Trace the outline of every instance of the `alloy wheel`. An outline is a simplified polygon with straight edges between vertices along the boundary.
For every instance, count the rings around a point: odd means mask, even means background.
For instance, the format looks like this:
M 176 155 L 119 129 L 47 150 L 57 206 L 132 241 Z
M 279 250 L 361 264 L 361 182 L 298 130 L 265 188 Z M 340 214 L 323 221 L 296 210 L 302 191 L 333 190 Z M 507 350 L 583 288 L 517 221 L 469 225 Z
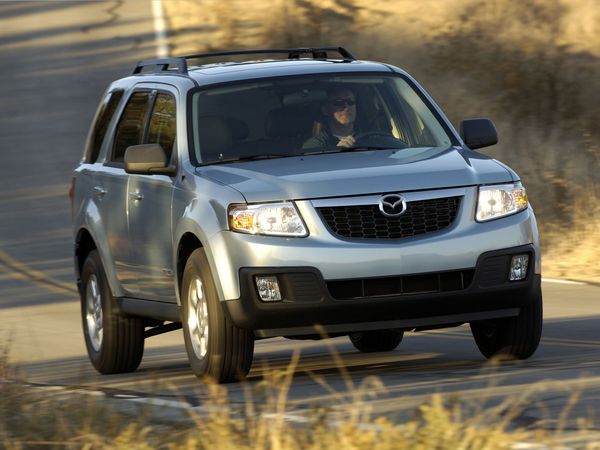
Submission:
M 195 277 L 191 282 L 188 297 L 188 304 L 189 308 L 187 321 L 190 338 L 195 355 L 198 359 L 202 359 L 206 356 L 208 349 L 209 330 L 208 313 L 208 308 L 204 288 L 202 281 L 199 277 Z
M 103 323 L 102 298 L 97 279 L 95 275 L 90 275 L 86 288 L 86 316 L 87 330 L 91 345 L 95 351 L 100 351 L 103 339 Z

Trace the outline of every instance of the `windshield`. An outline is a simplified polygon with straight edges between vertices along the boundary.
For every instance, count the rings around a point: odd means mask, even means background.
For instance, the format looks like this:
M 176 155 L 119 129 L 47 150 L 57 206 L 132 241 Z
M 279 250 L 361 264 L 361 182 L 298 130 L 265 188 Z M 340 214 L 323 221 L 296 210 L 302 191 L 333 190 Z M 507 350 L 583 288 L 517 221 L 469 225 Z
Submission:
M 345 76 L 307 76 L 240 83 L 197 91 L 192 98 L 192 125 L 195 161 L 200 164 L 315 154 L 327 152 L 397 149 L 411 149 L 430 153 L 436 149 L 443 151 L 452 145 L 451 139 L 429 107 L 406 81 L 398 76 L 349 75 Z

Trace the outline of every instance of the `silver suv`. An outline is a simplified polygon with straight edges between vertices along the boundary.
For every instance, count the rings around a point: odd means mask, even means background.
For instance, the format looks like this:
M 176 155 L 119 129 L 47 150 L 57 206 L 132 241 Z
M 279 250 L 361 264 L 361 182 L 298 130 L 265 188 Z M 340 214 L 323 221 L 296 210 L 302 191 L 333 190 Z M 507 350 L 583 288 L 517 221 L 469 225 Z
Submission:
M 130 76 L 111 84 L 101 102 L 89 135 L 83 159 L 75 170 L 72 187 L 75 258 L 85 340 L 91 362 L 101 374 L 134 371 L 141 361 L 145 338 L 182 327 L 192 372 L 223 382 L 244 378 L 251 366 L 255 340 L 270 337 L 317 338 L 347 335 L 360 352 L 392 351 L 401 341 L 404 332 L 469 324 L 482 355 L 528 358 L 539 344 L 542 326 L 541 266 L 536 220 L 518 175 L 504 164 L 472 150 L 497 143 L 497 133 L 490 119 L 462 120 L 458 134 L 427 93 L 407 73 L 388 64 L 356 60 L 345 48 L 303 48 L 211 53 L 139 62 Z M 234 57 L 244 61 L 223 62 Z

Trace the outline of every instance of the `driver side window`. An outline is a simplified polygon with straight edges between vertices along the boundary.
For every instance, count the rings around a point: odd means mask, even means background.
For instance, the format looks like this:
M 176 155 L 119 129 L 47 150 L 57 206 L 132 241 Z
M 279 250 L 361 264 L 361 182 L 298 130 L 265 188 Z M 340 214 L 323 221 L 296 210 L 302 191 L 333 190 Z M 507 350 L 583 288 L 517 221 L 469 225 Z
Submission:
M 156 97 L 153 108 L 148 131 L 147 143 L 157 143 L 161 145 L 167 157 L 167 161 L 171 160 L 172 153 L 176 137 L 176 101 L 173 95 L 166 93 L 159 93 Z
M 111 161 L 121 163 L 123 162 L 125 151 L 129 146 L 141 144 L 144 131 L 144 125 L 148 109 L 150 96 L 150 92 L 146 91 L 140 92 L 134 92 L 130 98 L 120 119 L 115 135 L 115 142 Z

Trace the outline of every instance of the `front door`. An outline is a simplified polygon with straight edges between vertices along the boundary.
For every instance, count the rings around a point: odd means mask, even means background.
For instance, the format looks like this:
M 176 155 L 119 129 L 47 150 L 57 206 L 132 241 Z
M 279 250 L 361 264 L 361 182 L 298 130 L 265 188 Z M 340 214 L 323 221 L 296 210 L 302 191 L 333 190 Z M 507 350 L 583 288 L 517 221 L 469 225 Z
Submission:
M 127 147 L 141 143 L 149 110 L 151 91 L 147 90 L 132 93 L 119 119 L 113 141 L 102 171 L 96 178 L 94 185 L 94 194 L 98 199 L 99 216 L 103 223 L 102 229 L 106 230 L 106 238 L 111 256 L 115 264 L 116 275 L 119 282 L 126 295 L 133 295 L 137 289 L 137 275 L 133 262 L 133 252 L 132 243 L 129 238 L 128 207 L 129 200 L 128 195 L 129 176 L 124 169 L 123 157 Z
M 176 302 L 175 282 L 173 261 L 172 222 L 172 201 L 174 188 L 173 184 L 174 178 L 162 175 L 129 175 L 128 197 L 129 239 L 132 246 L 132 254 L 135 271 L 137 272 L 137 297 L 153 300 L 171 302 Z M 175 161 L 177 156 L 174 150 L 176 143 L 176 98 L 171 92 L 155 91 L 152 98 L 153 104 L 144 143 L 159 143 L 167 155 L 168 160 Z

